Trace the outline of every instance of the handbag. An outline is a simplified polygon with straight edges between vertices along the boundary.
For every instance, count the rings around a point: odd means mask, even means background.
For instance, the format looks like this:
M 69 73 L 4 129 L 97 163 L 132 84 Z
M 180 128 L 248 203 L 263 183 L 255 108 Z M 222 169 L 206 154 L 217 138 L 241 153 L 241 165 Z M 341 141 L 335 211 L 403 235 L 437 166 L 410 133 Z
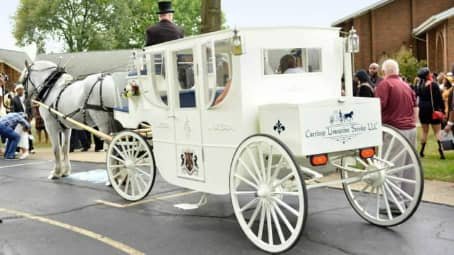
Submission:
M 454 138 L 453 133 L 452 131 L 448 132 L 446 132 L 442 130 L 440 133 L 441 138 L 440 141 L 443 148 L 443 150 L 454 150 Z
M 429 88 L 431 96 L 431 103 L 433 111 L 432 114 L 432 119 L 435 120 L 443 120 L 444 118 L 444 113 L 440 111 L 436 111 L 434 108 L 432 86 L 432 82 L 429 86 Z

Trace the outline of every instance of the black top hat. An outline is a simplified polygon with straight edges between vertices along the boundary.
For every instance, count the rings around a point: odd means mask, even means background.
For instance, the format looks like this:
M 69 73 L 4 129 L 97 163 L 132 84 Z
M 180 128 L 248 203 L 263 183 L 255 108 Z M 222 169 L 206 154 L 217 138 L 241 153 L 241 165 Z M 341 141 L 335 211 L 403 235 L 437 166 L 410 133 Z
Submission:
M 157 14 L 174 13 L 174 10 L 172 9 L 172 5 L 171 1 L 160 1 L 159 3 L 158 1 L 159 12 L 158 10 Z
M 417 73 L 417 76 L 421 79 L 426 80 L 428 74 L 430 73 L 430 69 L 427 67 L 422 67 L 424 68 L 420 68 Z

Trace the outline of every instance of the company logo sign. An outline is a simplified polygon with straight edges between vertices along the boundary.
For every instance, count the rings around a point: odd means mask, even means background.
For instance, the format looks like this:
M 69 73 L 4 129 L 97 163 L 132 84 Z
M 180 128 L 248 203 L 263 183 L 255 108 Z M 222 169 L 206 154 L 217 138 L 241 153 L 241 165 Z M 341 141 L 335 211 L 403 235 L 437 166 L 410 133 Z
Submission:
M 359 135 L 361 135 L 371 131 L 376 130 L 380 127 L 380 123 L 376 122 L 361 122 L 354 110 L 344 111 L 340 109 L 332 112 L 332 113 L 327 119 L 327 124 L 324 128 L 316 129 L 309 129 L 305 130 L 305 138 L 309 139 L 318 138 L 324 138 L 335 141 L 342 144 L 348 143 L 350 140 Z

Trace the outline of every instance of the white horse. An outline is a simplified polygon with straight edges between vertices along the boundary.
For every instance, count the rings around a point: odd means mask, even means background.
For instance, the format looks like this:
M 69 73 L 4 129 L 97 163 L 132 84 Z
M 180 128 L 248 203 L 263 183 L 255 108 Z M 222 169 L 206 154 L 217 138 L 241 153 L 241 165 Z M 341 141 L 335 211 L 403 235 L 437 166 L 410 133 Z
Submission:
M 24 84 L 27 95 L 27 99 L 37 98 L 43 103 L 76 120 L 92 127 L 97 126 L 101 132 L 108 134 L 114 131 L 114 126 L 116 126 L 111 109 L 115 106 L 115 90 L 113 76 L 102 74 L 97 74 L 91 75 L 82 80 L 74 81 L 72 76 L 65 73 L 61 73 L 62 69 L 52 62 L 46 61 L 37 61 L 29 65 L 27 62 L 26 67 L 21 76 L 20 82 Z M 56 179 L 70 175 L 71 171 L 71 167 L 69 159 L 69 150 L 71 129 L 80 129 L 62 118 L 58 118 L 48 110 L 40 106 L 39 111 L 44 121 L 46 129 L 51 139 L 52 147 L 55 158 L 55 165 L 48 178 L 51 179 Z

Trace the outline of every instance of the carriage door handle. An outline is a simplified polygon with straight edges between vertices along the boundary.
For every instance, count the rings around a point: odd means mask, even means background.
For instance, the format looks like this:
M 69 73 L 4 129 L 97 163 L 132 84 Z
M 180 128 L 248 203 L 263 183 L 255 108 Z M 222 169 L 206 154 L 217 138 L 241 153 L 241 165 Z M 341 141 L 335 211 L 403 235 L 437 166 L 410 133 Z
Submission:
M 175 114 L 170 114 L 169 113 L 168 118 L 174 118 L 175 120 L 176 116 Z

